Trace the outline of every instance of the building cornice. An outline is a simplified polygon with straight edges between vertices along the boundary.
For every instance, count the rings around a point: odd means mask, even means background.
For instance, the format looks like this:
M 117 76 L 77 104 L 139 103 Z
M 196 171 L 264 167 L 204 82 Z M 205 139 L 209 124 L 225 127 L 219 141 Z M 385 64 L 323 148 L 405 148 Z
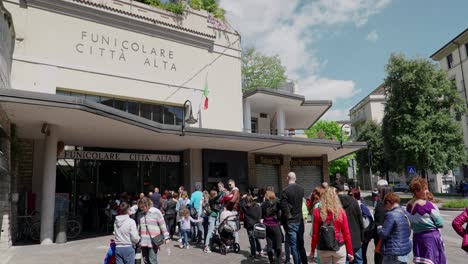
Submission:
M 465 37 L 467 37 L 468 39 L 468 28 L 466 29 L 455 37 L 442 47 L 429 57 L 432 59 L 437 61 L 443 58 L 446 53 L 455 49 L 459 47 L 457 46 L 464 43 L 459 43 L 457 42 Z M 450 47 L 453 45 L 455 45 L 454 49 Z
M 52 12 L 80 18 L 85 20 L 120 28 L 125 29 L 143 34 L 154 36 L 188 44 L 210 50 L 212 50 L 216 37 L 215 35 L 201 32 L 177 25 L 158 20 L 149 16 L 145 16 L 137 13 L 119 9 L 100 3 L 93 2 L 88 0 L 28 0 L 28 6 L 30 6 Z M 167 16 L 174 16 L 170 14 L 163 14 Z

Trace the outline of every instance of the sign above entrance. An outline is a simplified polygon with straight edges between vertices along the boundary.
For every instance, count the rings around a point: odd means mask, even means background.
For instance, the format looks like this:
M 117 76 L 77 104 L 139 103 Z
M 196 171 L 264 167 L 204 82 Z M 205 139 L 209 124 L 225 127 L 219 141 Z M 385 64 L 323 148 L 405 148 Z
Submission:
M 257 155 L 256 158 L 256 162 L 257 164 L 276 165 L 282 165 L 283 161 L 283 160 L 282 156 L 266 155 Z
M 65 151 L 57 158 L 68 159 L 77 159 L 100 160 L 125 161 L 131 161 L 154 162 L 180 162 L 180 156 L 176 155 L 155 154 L 135 153 L 104 152 L 84 151 Z
M 312 157 L 306 158 L 302 157 L 304 158 L 292 158 L 290 162 L 290 165 L 293 166 L 322 166 L 322 159 L 320 158 Z

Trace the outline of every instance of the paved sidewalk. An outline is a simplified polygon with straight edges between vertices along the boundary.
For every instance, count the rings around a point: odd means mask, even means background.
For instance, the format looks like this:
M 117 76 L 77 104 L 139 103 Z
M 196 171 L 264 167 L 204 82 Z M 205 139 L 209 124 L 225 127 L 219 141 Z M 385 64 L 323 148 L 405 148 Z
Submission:
M 34 245 L 13 247 L 0 256 L 0 263 L 17 264 L 61 264 L 65 263 L 82 264 L 86 264 L 103 263 L 104 258 L 108 248 L 109 241 L 113 236 L 99 237 L 73 241 L 62 244 L 55 244 L 47 246 Z M 190 246 L 190 249 L 180 249 L 177 240 L 169 243 L 171 254 L 168 256 L 167 249 L 164 245 L 158 254 L 158 259 L 159 263 L 200 263 L 211 264 L 220 263 L 227 264 L 234 263 L 238 264 L 257 263 L 268 263 L 268 258 L 265 256 L 258 259 L 249 259 L 248 256 L 250 254 L 248 238 L 245 229 L 241 227 L 240 234 L 240 243 L 241 249 L 240 253 L 229 253 L 224 256 L 216 252 L 208 253 L 203 253 L 203 245 Z M 306 250 L 310 251 L 310 233 L 311 223 L 306 223 Z M 266 242 L 262 240 L 262 247 L 264 247 Z

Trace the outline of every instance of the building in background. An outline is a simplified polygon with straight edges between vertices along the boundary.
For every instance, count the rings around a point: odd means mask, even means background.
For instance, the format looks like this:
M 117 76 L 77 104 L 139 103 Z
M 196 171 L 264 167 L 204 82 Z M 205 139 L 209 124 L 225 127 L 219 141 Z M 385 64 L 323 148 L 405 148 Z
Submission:
M 441 68 L 446 71 L 448 75 L 448 79 L 454 82 L 461 97 L 468 103 L 468 90 L 466 79 L 468 76 L 468 29 L 466 29 L 433 54 L 431 56 L 432 59 L 440 63 Z M 458 168 L 454 169 L 453 173 L 456 177 L 457 182 L 468 178 L 468 167 L 466 164 Z M 466 114 L 462 117 L 461 124 L 463 130 L 465 150 L 468 152 L 468 119 Z M 446 177 L 443 182 L 452 183 L 452 179 Z
M 365 147 L 365 143 L 345 142 L 341 149 L 338 141 L 292 137 L 296 129 L 308 128 L 332 106 L 330 101 L 309 101 L 291 91 L 281 92 L 258 90 L 241 93 L 241 54 L 240 35 L 225 23 L 206 12 L 189 9 L 181 16 L 130 0 L 110 1 L 41 0 L 27 1 L 13 0 L 4 3 L 15 25 L 16 35 L 10 86 L 0 90 L 0 105 L 3 109 L 2 118 L 10 120 L 19 135 L 15 145 L 20 151 L 10 193 L 18 197 L 18 202 L 7 200 L 13 214 L 26 215 L 35 209 L 41 212 L 41 244 L 52 244 L 54 219 L 66 210 L 83 218 L 83 230 L 96 233 L 106 230 L 107 219 L 103 209 L 108 202 L 124 192 L 133 195 L 156 188 L 174 190 L 183 184 L 191 192 L 197 184 L 211 190 L 219 182 L 233 178 L 243 193 L 249 188 L 273 186 L 278 193 L 287 184 L 284 177 L 291 169 L 297 172 L 298 182 L 304 185 L 308 196 L 314 185 L 328 179 L 328 162 Z M 252 117 L 266 116 L 269 122 L 255 124 L 266 128 L 269 133 L 252 133 Z M 56 202 L 66 199 L 70 206 L 56 206 Z M 192 124 L 183 123 L 192 112 Z M 249 112 L 244 101 L 251 102 Z M 19 218 L 13 217 L 13 226 Z
M 11 201 L 16 201 L 17 196 L 11 194 L 15 193 L 15 185 L 12 181 L 11 164 L 11 156 L 16 156 L 17 153 L 11 153 L 10 143 L 15 136 L 11 131 L 10 120 L 0 105 L 0 249 L 8 247 L 12 244 L 11 235 L 12 210 Z M 0 1 L 0 89 L 7 89 L 11 87 L 11 76 L 12 56 L 14 49 L 15 31 L 10 13 L 5 8 L 2 1 Z

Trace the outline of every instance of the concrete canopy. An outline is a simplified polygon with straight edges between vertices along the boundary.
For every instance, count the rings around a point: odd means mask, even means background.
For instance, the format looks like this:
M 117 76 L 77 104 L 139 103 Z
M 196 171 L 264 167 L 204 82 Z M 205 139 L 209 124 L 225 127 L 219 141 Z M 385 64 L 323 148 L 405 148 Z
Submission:
M 67 145 L 95 147 L 173 151 L 181 151 L 187 149 L 213 149 L 290 155 L 297 157 L 305 156 L 312 157 L 327 154 L 330 161 L 351 153 L 366 147 L 366 142 L 344 142 L 342 149 L 339 142 L 327 140 L 295 138 L 228 131 L 190 127 L 186 128 L 185 136 L 181 136 L 181 126 L 165 125 L 149 120 L 100 104 L 80 98 L 7 89 L 1 89 L 0 94 L 0 104 L 7 114 L 11 122 L 17 125 L 18 136 L 22 138 L 37 139 L 44 139 L 41 128 L 44 123 L 51 124 L 57 126 L 57 137 Z
M 286 123 L 285 124 L 285 128 L 306 129 L 313 125 L 332 105 L 332 101 L 326 100 L 305 100 L 304 96 L 286 92 L 278 91 L 270 89 L 254 89 L 256 90 L 251 90 L 244 93 L 243 98 L 249 100 L 251 104 L 251 111 L 258 113 L 267 113 L 272 114 L 276 112 L 279 107 L 284 111 Z

